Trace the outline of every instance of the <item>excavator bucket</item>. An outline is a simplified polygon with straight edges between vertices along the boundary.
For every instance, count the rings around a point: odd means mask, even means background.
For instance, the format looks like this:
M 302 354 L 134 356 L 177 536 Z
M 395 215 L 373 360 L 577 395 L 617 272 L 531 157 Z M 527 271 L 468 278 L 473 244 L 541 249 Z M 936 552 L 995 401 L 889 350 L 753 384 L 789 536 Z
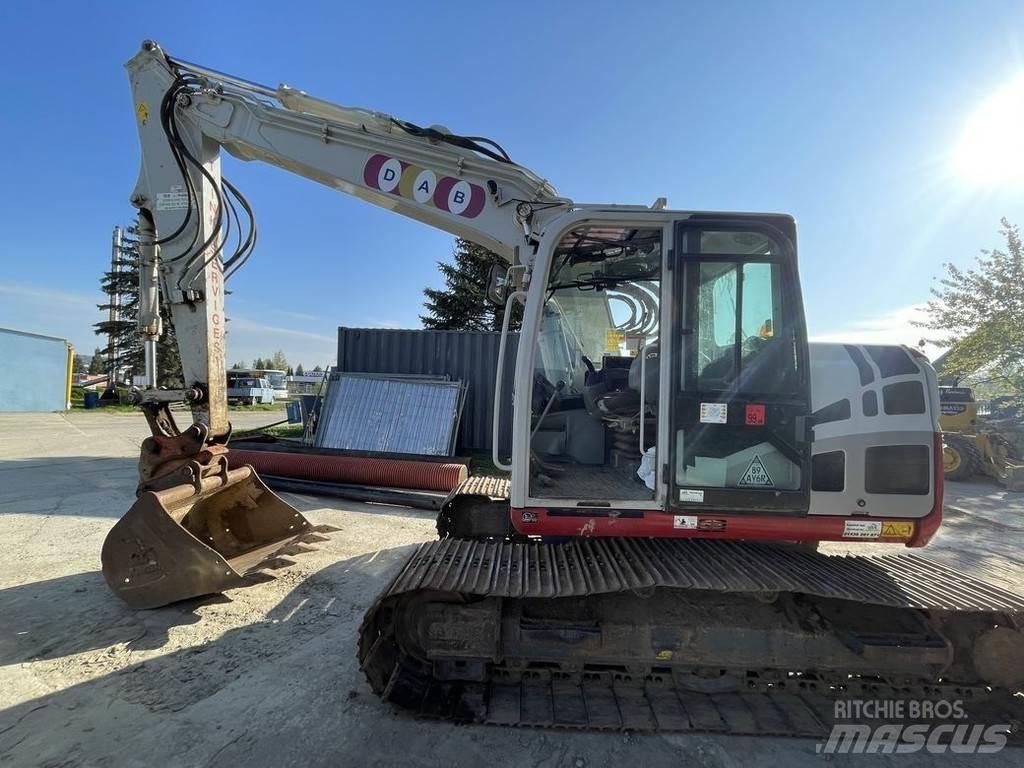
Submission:
M 225 463 L 221 472 L 210 477 L 201 477 L 192 484 L 180 484 L 161 490 L 149 490 L 139 493 L 136 502 L 108 534 L 101 553 L 103 574 L 112 590 L 134 609 L 154 608 L 191 597 L 222 592 L 227 589 L 251 585 L 268 579 L 261 569 L 291 564 L 284 556 L 310 550 L 303 543 L 326 540 L 319 533 L 334 530 L 331 526 L 314 526 L 299 512 L 270 491 L 249 465 L 228 471 Z

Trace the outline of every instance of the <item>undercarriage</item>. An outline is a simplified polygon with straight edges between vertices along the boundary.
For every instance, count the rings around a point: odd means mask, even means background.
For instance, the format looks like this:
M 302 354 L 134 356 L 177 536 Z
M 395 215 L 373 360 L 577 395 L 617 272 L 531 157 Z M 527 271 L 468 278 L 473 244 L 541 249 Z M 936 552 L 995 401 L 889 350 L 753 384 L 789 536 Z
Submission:
M 835 721 L 836 702 L 853 699 L 961 701 L 972 721 L 1010 723 L 1014 734 L 1024 715 L 1018 692 L 1024 682 L 1024 640 L 1017 622 L 1024 613 L 1024 599 L 968 578 L 918 556 L 831 556 L 778 546 L 740 542 L 582 539 L 564 543 L 446 540 L 423 545 L 366 616 L 360 636 L 360 662 L 375 693 L 414 714 L 463 722 L 636 730 L 690 730 L 756 734 L 823 735 Z

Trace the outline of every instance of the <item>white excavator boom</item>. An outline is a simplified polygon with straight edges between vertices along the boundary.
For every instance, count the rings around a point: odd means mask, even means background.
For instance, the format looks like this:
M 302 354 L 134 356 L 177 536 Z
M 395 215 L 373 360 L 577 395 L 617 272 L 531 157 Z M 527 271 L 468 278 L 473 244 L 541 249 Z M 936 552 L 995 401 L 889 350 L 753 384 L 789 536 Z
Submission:
M 255 232 L 248 229 L 233 254 L 228 252 L 231 216 L 251 213 L 237 191 L 221 178 L 220 149 L 244 160 L 260 160 L 481 245 L 515 263 L 525 260 L 543 220 L 572 206 L 571 201 L 558 197 L 550 183 L 510 161 L 500 148 L 485 140 L 454 135 L 442 128 L 422 128 L 385 114 L 333 104 L 284 85 L 273 89 L 171 58 L 155 43 L 148 41 L 128 64 L 143 161 L 131 202 L 139 209 L 142 268 L 140 327 L 148 340 L 161 334 L 159 289 L 169 304 L 180 343 L 185 391 L 143 393 L 143 399 L 187 399 L 197 421 L 208 424 L 211 436 L 224 434 L 228 428 L 225 393 L 224 316 L 224 280 L 248 258 Z M 244 223 L 238 220 L 234 232 L 239 234 Z

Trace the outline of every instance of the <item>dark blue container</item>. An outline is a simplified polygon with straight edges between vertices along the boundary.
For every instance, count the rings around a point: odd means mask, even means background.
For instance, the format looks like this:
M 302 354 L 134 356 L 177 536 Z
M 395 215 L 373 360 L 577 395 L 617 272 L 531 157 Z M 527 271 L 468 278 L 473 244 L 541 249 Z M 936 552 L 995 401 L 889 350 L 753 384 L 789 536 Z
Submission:
M 100 394 L 98 391 L 86 390 L 84 393 L 84 407 L 87 409 L 91 409 L 98 408 L 100 404 Z

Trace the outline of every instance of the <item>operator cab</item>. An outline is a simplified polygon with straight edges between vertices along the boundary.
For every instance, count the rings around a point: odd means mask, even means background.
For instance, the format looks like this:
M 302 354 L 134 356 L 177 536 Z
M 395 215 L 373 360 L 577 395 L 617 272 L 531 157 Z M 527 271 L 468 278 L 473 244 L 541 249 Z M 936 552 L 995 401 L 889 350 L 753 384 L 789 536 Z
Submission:
M 663 264 L 662 227 L 632 228 L 582 226 L 565 233 L 553 256 L 536 346 L 531 447 L 530 495 L 558 499 L 614 499 L 652 502 L 655 492 L 637 474 L 643 450 L 655 446 L 659 371 L 658 358 Z
M 555 506 L 676 507 L 700 501 L 717 509 L 806 513 L 808 505 L 807 470 L 809 463 L 806 339 L 795 265 L 794 226 L 789 216 L 715 216 L 632 226 L 585 222 L 564 232 L 552 254 L 534 354 L 528 496 L 533 504 Z

